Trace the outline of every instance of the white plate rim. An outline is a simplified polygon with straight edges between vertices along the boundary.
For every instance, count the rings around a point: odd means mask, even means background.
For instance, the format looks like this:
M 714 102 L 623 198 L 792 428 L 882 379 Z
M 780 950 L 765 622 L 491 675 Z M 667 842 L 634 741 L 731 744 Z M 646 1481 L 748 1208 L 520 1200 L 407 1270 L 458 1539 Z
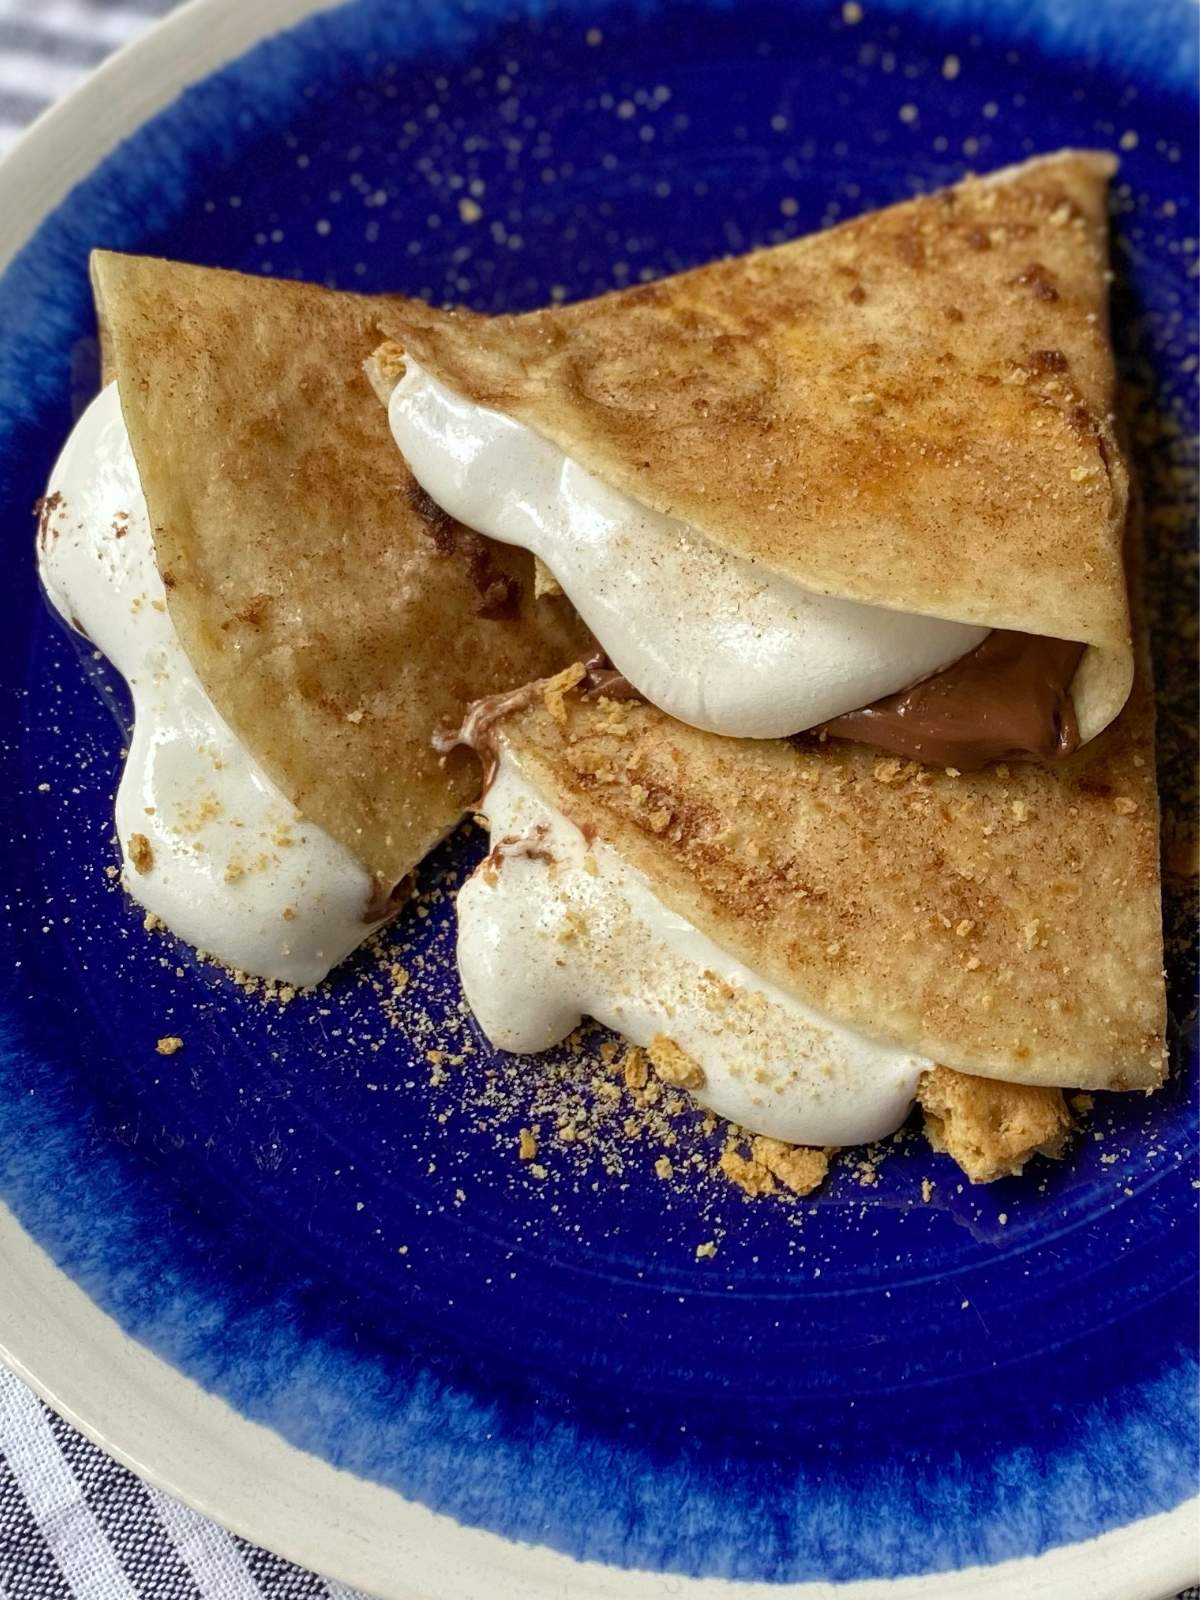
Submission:
M 35 1243 L 8 1209 L 0 1205 L 0 1265 L 7 1292 L 0 1306 L 0 1357 L 61 1415 L 134 1472 L 212 1519 L 297 1563 L 386 1600 L 758 1600 L 1046 1600 L 1086 1592 L 1091 1600 L 1161 1600 L 1200 1578 L 1200 1497 L 1090 1540 L 992 1566 L 890 1580 L 780 1585 L 708 1579 L 603 1566 L 472 1528 L 327 1464 L 239 1414 L 124 1333 Z M 46 217 L 115 146 L 179 93 L 264 38 L 332 5 L 330 0 L 190 0 L 114 55 L 32 125 L 0 162 L 0 273 Z
M 10 1296 L 0 1311 L 0 1357 L 61 1415 L 143 1478 L 232 1530 L 300 1564 L 386 1600 L 686 1600 L 1056 1600 L 1085 1593 L 1091 1600 L 1163 1600 L 1193 1580 L 1200 1527 L 1200 1498 L 1083 1543 L 996 1565 L 890 1580 L 777 1584 L 702 1579 L 580 1562 L 547 1548 L 516 1543 L 482 1529 L 468 1528 L 376 1484 L 368 1483 L 290 1445 L 269 1428 L 248 1420 L 125 1334 L 28 1236 L 8 1209 L 0 1206 L 0 1255 Z

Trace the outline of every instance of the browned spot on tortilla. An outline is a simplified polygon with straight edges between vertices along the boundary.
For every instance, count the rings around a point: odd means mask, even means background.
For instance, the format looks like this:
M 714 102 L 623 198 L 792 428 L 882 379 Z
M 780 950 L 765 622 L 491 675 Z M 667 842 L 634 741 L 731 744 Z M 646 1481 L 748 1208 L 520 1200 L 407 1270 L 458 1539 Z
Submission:
M 1010 281 L 1016 286 L 1029 288 L 1038 299 L 1047 302 L 1059 300 L 1059 293 L 1052 274 L 1039 262 L 1035 261 L 1030 263 Z

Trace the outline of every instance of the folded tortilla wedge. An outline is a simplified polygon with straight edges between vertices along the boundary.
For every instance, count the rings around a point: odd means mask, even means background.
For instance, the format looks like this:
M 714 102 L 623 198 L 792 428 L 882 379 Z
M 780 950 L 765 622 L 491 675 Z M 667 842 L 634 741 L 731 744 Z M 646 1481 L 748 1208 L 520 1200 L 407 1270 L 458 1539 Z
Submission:
M 578 655 L 586 639 L 565 602 L 535 601 L 532 560 L 457 526 L 430 504 L 407 473 L 362 370 L 387 303 L 305 285 L 98 251 L 91 258 L 107 379 L 115 378 L 151 519 L 171 616 L 193 667 L 218 710 L 299 811 L 349 848 L 374 877 L 381 903 L 460 816 L 479 789 L 478 764 L 461 750 L 444 762 L 430 745 L 437 728 L 457 724 L 467 701 L 558 668 Z
M 963 1073 L 1023 1086 L 1153 1090 L 1163 1079 L 1165 1010 L 1160 913 L 1158 825 L 1150 690 L 1142 677 L 1118 720 L 1075 757 L 1052 771 L 1029 763 L 960 775 L 886 758 L 858 744 L 731 741 L 684 726 L 643 702 L 615 703 L 554 692 L 500 722 L 497 734 L 535 790 L 586 834 L 611 846 L 644 877 L 660 900 L 755 972 L 841 1025 Z
M 659 512 L 689 521 L 720 547 L 812 590 L 887 608 L 1085 643 L 1071 687 L 1082 742 L 1092 738 L 1117 715 L 1129 694 L 1134 664 L 1121 552 L 1129 483 L 1113 424 L 1114 372 L 1107 317 L 1106 187 L 1116 162 L 1104 153 L 1065 151 L 863 216 L 824 233 L 570 306 L 514 316 L 484 317 L 397 299 L 384 306 L 379 325 L 389 339 L 455 392 L 531 426 L 598 477 Z

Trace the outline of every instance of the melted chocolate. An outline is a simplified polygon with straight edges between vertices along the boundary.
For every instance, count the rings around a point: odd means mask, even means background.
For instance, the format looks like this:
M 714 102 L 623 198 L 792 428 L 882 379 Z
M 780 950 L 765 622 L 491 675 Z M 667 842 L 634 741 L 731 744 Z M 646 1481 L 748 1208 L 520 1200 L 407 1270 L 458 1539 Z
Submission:
M 816 733 L 868 744 L 902 758 L 969 772 L 1001 760 L 1032 759 L 1053 763 L 1078 749 L 1079 737 L 1070 685 L 1085 647 L 1081 643 L 995 629 L 967 656 L 915 686 L 825 723 Z M 549 680 L 540 680 L 474 703 L 460 730 L 434 737 L 435 748 L 444 754 L 461 743 L 475 749 L 484 765 L 483 793 L 494 779 L 498 758 L 496 728 L 504 718 L 535 703 Z M 644 698 L 598 647 L 586 661 L 578 689 L 584 699 L 640 700 Z
M 532 706 L 543 695 L 548 679 L 538 679 L 514 689 L 482 698 L 471 705 L 460 727 L 436 733 L 432 741 L 435 750 L 444 757 L 458 747 L 471 748 L 479 755 L 483 768 L 483 780 L 480 792 L 480 800 L 491 785 L 497 771 L 499 755 L 496 729 L 503 718 Z
M 586 699 L 605 698 L 620 701 L 645 700 L 640 692 L 619 670 L 612 666 L 605 651 L 597 644 L 593 654 L 584 661 L 585 676 L 579 687 L 582 697 Z
M 483 765 L 483 781 L 479 797 L 485 795 L 495 776 L 499 758 L 497 728 L 504 719 L 533 705 L 542 697 L 550 679 L 538 679 L 509 691 L 493 694 L 473 703 L 459 728 L 437 732 L 431 742 L 443 757 L 459 746 L 474 749 Z M 601 648 L 596 644 L 593 652 L 583 664 L 584 674 L 576 686 L 583 698 L 604 698 L 639 701 L 643 698 L 622 674 L 612 667 Z
M 899 757 L 971 771 L 1004 759 L 1036 759 L 1049 763 L 1072 754 L 1080 741 L 1070 686 L 1085 646 L 1079 643 L 997 629 L 960 661 L 909 689 L 827 722 L 822 731 L 829 735 L 868 743 Z
M 892 754 L 928 764 L 975 770 L 1001 759 L 1035 759 L 1053 763 L 1078 749 L 1079 737 L 1070 685 L 1084 648 L 1080 643 L 996 629 L 967 656 L 912 688 L 830 721 L 817 732 L 870 744 Z M 580 687 L 584 698 L 643 699 L 599 648 L 586 662 L 587 675 Z

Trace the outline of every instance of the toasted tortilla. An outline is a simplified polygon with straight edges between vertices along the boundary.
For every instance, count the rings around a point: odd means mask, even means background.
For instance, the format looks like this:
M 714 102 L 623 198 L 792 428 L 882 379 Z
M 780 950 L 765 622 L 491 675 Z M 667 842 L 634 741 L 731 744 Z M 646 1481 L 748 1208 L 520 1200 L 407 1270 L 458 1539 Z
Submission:
M 963 775 L 884 758 L 862 746 L 836 741 L 732 741 L 683 726 L 650 705 L 547 694 L 497 725 L 502 748 L 550 803 L 643 874 L 661 900 L 756 972 L 843 1025 L 965 1073 L 1014 1084 L 1152 1090 L 1163 1078 L 1165 1009 L 1159 891 L 1158 817 L 1149 687 L 1141 678 L 1121 716 L 1082 752 L 1053 770 L 1026 763 Z
M 491 318 L 396 299 L 380 316 L 380 329 L 445 384 L 538 430 L 598 476 L 660 512 L 689 521 L 720 546 L 812 590 L 893 609 L 1083 642 L 1088 645 L 1071 686 L 1082 740 L 1091 739 L 1117 715 L 1130 690 L 1134 664 L 1121 556 L 1128 476 L 1113 425 L 1114 374 L 1107 316 L 1106 184 L 1116 164 L 1107 154 L 1066 151 L 858 218 L 828 232 L 567 307 Z
M 534 600 L 533 562 L 525 553 L 497 546 L 449 521 L 421 494 L 394 448 L 385 418 L 362 371 L 385 302 L 293 283 L 97 251 L 91 264 L 108 378 L 114 376 L 149 509 L 169 610 L 190 660 L 216 707 L 300 812 L 349 848 L 375 878 L 380 904 L 456 821 L 478 791 L 479 765 L 463 750 L 443 762 L 430 745 L 436 729 L 457 724 L 468 701 L 560 667 L 579 653 L 586 638 L 564 601 Z

